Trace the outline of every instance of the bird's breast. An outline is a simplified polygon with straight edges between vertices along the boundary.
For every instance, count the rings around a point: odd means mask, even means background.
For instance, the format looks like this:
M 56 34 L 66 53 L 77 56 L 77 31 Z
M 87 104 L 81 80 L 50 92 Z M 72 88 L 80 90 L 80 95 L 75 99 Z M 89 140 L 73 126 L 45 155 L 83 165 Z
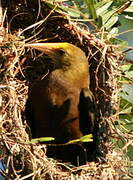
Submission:
M 46 91 L 48 102 L 52 105 L 57 106 L 61 106 L 66 100 L 71 99 L 75 96 L 76 97 L 78 98 L 80 91 L 81 90 L 73 85 L 75 84 L 71 85 L 69 81 L 65 81 L 64 79 L 58 79 L 57 81 L 53 80 L 51 80 L 47 86 Z

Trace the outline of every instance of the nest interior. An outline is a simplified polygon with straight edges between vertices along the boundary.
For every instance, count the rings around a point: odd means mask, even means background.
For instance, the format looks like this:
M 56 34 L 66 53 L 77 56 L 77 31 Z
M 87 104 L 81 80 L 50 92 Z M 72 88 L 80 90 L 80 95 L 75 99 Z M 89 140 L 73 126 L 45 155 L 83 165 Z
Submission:
M 116 79 L 118 62 L 122 57 L 121 53 L 115 50 L 112 45 L 107 45 L 106 42 L 103 42 L 93 34 L 85 27 L 80 28 L 76 22 L 72 22 L 65 14 L 58 13 L 49 7 L 46 3 L 42 1 L 40 6 L 37 0 L 32 1 L 28 0 L 25 1 L 21 0 L 17 0 L 9 1 L 2 1 L 3 12 L 6 12 L 6 18 L 3 29 L 3 37 L 1 52 L 1 74 L 0 78 L 2 83 L 1 94 L 1 126 L 1 139 L 2 159 L 6 165 L 5 170 L 2 171 L 2 174 L 10 179 L 14 179 L 20 177 L 26 178 L 39 177 L 42 179 L 51 179 L 51 177 L 58 179 L 65 177 L 70 177 L 72 173 L 77 175 L 78 177 L 86 173 L 89 178 L 96 174 L 97 178 L 100 177 L 100 169 L 98 175 L 96 168 L 97 165 L 91 162 L 87 167 L 83 168 L 71 169 L 65 165 L 52 159 L 48 159 L 45 154 L 46 152 L 46 146 L 43 144 L 29 144 L 29 137 L 26 131 L 27 127 L 27 123 L 25 117 L 25 106 L 28 95 L 28 89 L 33 82 L 42 77 L 47 73 L 47 61 L 35 51 L 24 50 L 22 46 L 24 42 L 33 42 L 41 39 L 44 42 L 68 42 L 74 44 L 82 49 L 88 57 L 91 81 L 90 87 L 94 95 L 98 113 L 96 123 L 97 123 L 97 127 L 95 135 L 96 139 L 95 150 L 104 152 L 105 155 L 110 147 L 108 142 L 107 144 L 108 135 L 112 130 L 112 114 L 118 110 L 117 95 L 117 84 Z M 119 169 L 115 163 L 114 168 Z M 119 176 L 117 173 L 113 176 Z M 38 22 L 38 25 L 34 25 Z M 92 150 L 94 152 L 94 146 Z

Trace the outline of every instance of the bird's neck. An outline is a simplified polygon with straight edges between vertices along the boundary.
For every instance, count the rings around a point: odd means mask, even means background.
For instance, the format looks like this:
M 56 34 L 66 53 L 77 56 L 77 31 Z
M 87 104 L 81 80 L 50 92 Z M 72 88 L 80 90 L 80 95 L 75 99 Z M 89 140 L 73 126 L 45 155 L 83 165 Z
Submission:
M 52 71 L 52 75 L 63 79 L 67 82 L 69 82 L 69 83 L 74 85 L 80 87 L 82 83 L 82 88 L 84 83 L 84 85 L 85 89 L 88 85 L 89 87 L 89 72 L 88 68 L 89 69 L 87 65 L 84 63 L 79 63 L 81 64 L 71 65 L 70 67 L 66 67 L 59 69 L 54 69 L 56 70 Z

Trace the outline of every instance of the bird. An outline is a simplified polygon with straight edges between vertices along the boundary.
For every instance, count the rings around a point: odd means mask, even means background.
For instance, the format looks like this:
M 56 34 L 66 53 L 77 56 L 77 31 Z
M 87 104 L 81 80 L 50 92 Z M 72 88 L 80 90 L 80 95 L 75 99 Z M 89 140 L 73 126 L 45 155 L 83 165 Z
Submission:
M 42 52 L 50 58 L 49 61 L 52 66 L 45 77 L 41 79 L 34 82 L 30 87 L 25 111 L 28 122 L 31 129 L 32 138 L 47 137 L 54 137 L 53 144 L 63 144 L 68 142 L 71 140 L 79 139 L 85 135 L 92 133 L 93 134 L 95 127 L 95 110 L 94 99 L 93 94 L 90 89 L 90 82 L 89 67 L 88 60 L 84 52 L 78 47 L 70 43 L 66 42 L 57 42 L 51 43 L 37 43 L 25 44 L 25 48 L 31 48 Z M 70 162 L 75 165 L 79 165 L 86 164 L 87 155 L 87 151 L 85 147 L 82 142 L 77 143 L 64 146 L 48 146 L 47 153 L 49 157 L 54 157 L 60 159 L 64 162 Z

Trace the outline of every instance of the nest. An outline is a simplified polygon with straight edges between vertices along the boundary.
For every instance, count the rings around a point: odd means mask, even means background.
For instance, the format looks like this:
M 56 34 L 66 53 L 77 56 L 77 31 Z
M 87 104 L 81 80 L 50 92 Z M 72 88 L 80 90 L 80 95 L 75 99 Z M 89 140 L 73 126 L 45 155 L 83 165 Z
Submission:
M 116 133 L 114 123 L 118 117 L 118 88 L 117 86 L 118 66 L 123 57 L 122 53 L 116 46 L 109 44 L 108 40 L 101 39 L 102 35 L 99 31 L 93 35 L 85 25 L 71 21 L 69 17 L 62 13 L 57 12 L 51 8 L 43 0 L 39 6 L 37 1 L 24 1 L 13 0 L 15 1 L 6 1 L 2 2 L 3 12 L 3 26 L 1 29 L 0 39 L 1 43 L 0 60 L 1 72 L 0 79 L 1 83 L 0 88 L 0 109 L 1 113 L 0 118 L 0 145 L 1 153 L 0 155 L 3 166 L 0 173 L 8 179 L 33 179 L 37 178 L 44 179 L 109 179 L 121 179 L 127 172 L 127 161 L 120 150 L 117 151 L 113 149 L 113 146 L 109 138 Z M 88 57 L 90 71 L 91 83 L 90 87 L 93 92 L 97 106 L 99 117 L 98 115 L 97 128 L 98 143 L 97 147 L 107 156 L 96 162 L 88 162 L 88 164 L 80 167 L 72 167 L 68 165 L 49 158 L 46 155 L 46 144 L 31 144 L 29 140 L 29 135 L 27 132 L 27 124 L 25 116 L 25 106 L 28 95 L 28 89 L 31 83 L 37 79 L 45 75 L 47 71 L 47 65 L 43 60 L 41 56 L 35 52 L 27 51 L 22 47 L 25 42 L 36 42 L 41 39 L 44 42 L 68 42 L 74 44 L 82 49 Z

